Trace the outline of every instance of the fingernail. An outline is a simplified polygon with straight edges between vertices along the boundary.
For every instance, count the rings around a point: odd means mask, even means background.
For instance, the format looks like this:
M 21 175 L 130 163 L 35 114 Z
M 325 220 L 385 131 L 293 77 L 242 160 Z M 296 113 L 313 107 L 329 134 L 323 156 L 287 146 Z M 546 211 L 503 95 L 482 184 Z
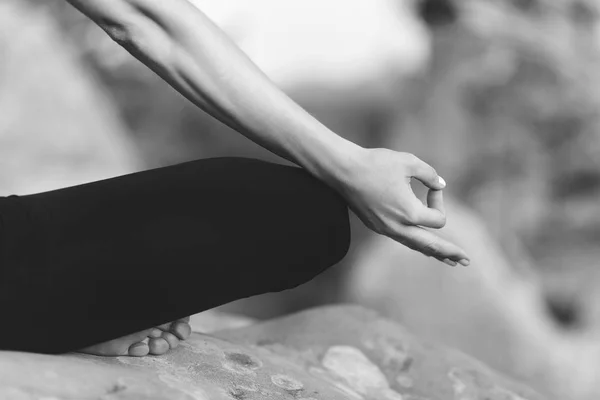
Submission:
M 463 259 L 459 261 L 460 264 L 464 266 L 468 266 L 470 265 L 470 261 L 466 259 Z
M 438 176 L 438 180 L 440 184 L 442 187 L 443 189 L 446 185 L 446 183 L 444 179 L 440 176 Z
M 458 264 L 457 263 L 449 259 L 444 259 L 443 262 L 450 266 L 454 267 Z

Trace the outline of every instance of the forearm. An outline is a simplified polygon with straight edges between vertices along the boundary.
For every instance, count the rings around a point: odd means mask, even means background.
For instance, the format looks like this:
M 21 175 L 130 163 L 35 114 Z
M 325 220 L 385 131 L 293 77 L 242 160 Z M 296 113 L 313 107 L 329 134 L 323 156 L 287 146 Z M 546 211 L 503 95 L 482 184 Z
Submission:
M 232 41 L 200 11 L 185 0 L 128 0 L 120 2 L 127 5 L 129 11 L 110 19 L 95 19 L 115 40 L 177 90 L 200 108 L 255 142 L 281 156 L 303 167 L 316 176 L 329 182 L 336 179 L 357 146 L 333 133 L 294 102 L 272 83 Z M 85 0 L 72 0 L 87 15 Z
M 232 41 L 200 11 L 187 13 L 187 19 L 178 25 L 179 18 L 174 14 L 165 11 L 161 15 L 170 20 L 165 23 L 177 47 L 171 61 L 172 70 L 164 75 L 165 79 L 197 105 L 258 144 L 302 166 L 312 173 L 322 178 L 328 178 L 334 165 L 343 162 L 339 158 L 354 145 L 332 132 L 294 102 L 270 81 Z
M 432 167 L 410 154 L 381 149 L 364 149 L 338 136 L 322 125 L 286 96 L 201 12 L 185 0 L 67 0 L 96 22 L 129 51 L 199 107 L 264 147 L 298 164 L 337 190 L 360 219 L 371 229 L 423 253 L 452 264 L 459 262 L 468 265 L 467 256 L 463 250 L 422 227 L 439 228 L 445 224 L 441 189 L 446 186 Z M 412 178 L 418 179 L 429 187 L 427 206 L 416 198 L 410 184 Z

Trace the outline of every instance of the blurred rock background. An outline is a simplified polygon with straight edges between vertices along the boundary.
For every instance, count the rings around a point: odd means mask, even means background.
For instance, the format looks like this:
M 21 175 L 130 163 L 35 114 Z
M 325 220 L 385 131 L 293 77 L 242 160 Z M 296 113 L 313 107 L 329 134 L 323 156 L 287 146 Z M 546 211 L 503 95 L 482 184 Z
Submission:
M 295 290 L 241 301 L 222 308 L 256 318 L 267 318 L 316 305 L 345 301 L 360 302 L 396 319 L 418 335 L 456 346 L 498 369 L 558 398 L 581 400 L 600 398 L 600 277 L 598 240 L 600 236 L 600 72 L 599 3 L 593 0 L 306 0 L 192 1 L 218 23 L 280 87 L 333 130 L 367 147 L 386 147 L 411 152 L 435 166 L 448 183 L 449 223 L 443 232 L 459 242 L 474 256 L 471 268 L 450 269 L 367 231 L 354 220 L 351 254 L 343 262 L 309 284 Z M 0 194 L 34 192 L 203 157 L 240 155 L 284 162 L 198 111 L 62 0 L 0 0 L 0 136 L 2 163 Z

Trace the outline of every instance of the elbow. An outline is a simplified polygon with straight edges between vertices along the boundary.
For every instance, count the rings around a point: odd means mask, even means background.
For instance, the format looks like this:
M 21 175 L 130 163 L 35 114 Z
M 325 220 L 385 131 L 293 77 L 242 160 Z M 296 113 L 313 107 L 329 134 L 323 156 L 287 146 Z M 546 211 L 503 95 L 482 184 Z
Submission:
M 100 25 L 110 38 L 137 58 L 146 64 L 150 63 L 165 66 L 169 63 L 172 57 L 174 46 L 173 42 L 169 35 L 159 26 L 152 21 L 144 18 L 136 18 L 126 21 L 112 22 L 107 22 Z
M 125 48 L 130 47 L 135 43 L 132 27 L 126 24 L 108 24 L 106 25 L 102 25 L 103 30 L 107 33 L 110 38 L 118 44 Z
M 129 51 L 138 53 L 141 50 L 145 48 L 152 48 L 152 47 L 147 38 L 149 35 L 146 28 L 142 28 L 140 22 L 113 22 L 109 23 L 101 24 L 102 29 L 106 32 L 111 39 L 122 47 Z
M 104 30 L 112 40 L 124 47 L 134 43 L 135 36 L 136 36 L 135 32 L 138 30 L 135 26 L 135 18 L 124 18 L 122 17 L 118 19 L 107 18 L 97 19 L 96 22 L 100 28 Z
M 140 13 L 132 7 L 127 0 L 115 0 L 111 1 L 97 0 L 66 0 L 73 6 L 93 21 L 99 27 L 106 32 L 111 39 L 122 45 L 126 45 L 133 42 L 135 27 L 140 19 Z

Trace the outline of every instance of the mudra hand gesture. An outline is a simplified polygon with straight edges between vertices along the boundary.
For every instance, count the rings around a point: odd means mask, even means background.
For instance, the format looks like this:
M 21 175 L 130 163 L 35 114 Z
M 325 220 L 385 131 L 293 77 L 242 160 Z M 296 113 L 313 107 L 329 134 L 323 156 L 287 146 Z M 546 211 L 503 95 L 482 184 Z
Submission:
M 359 148 L 357 154 L 353 157 L 354 161 L 348 169 L 344 179 L 337 183 L 338 191 L 345 197 L 351 208 L 367 227 L 376 232 L 389 237 L 410 248 L 454 266 L 458 263 L 469 265 L 468 257 L 462 249 L 443 239 L 427 228 L 441 229 L 446 223 L 442 191 L 446 184 L 433 168 L 412 154 L 392 151 L 387 149 L 365 149 Z M 417 198 L 411 188 L 411 181 L 414 177 L 429 188 L 426 206 Z
M 67 0 L 92 19 L 123 47 L 201 109 L 265 148 L 301 166 L 314 176 L 338 190 L 361 220 L 374 231 L 386 235 L 411 248 L 452 265 L 458 262 L 468 266 L 468 258 L 463 250 L 439 237 L 425 228 L 441 228 L 445 223 L 442 194 L 443 183 L 434 169 L 413 155 L 384 149 L 365 149 L 340 137 L 320 123 L 277 88 L 231 40 L 197 8 L 186 0 Z M 417 199 L 410 186 L 411 178 L 416 178 L 430 188 L 426 207 Z

